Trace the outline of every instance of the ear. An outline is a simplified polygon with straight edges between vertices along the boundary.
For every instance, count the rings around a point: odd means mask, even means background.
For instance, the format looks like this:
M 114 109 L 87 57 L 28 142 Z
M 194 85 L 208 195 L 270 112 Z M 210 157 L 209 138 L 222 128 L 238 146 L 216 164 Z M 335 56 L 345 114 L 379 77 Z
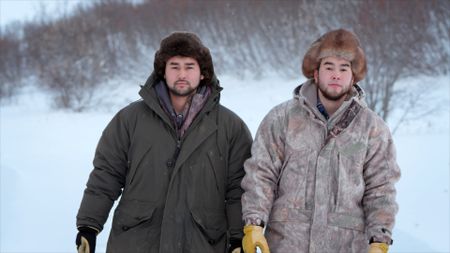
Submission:
M 316 68 L 314 71 L 314 80 L 316 84 L 318 81 L 318 71 Z
M 204 76 L 202 75 L 200 75 L 200 80 L 203 80 L 204 78 Z

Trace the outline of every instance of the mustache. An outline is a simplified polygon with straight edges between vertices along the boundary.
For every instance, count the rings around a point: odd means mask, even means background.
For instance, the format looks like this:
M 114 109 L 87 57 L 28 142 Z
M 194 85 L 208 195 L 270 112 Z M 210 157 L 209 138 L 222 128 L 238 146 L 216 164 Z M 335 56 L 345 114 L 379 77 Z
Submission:
M 190 85 L 190 82 L 186 80 L 177 80 L 177 82 L 176 80 L 174 84 L 176 84 L 174 85 L 181 83 L 185 84 L 185 83 L 189 85 Z

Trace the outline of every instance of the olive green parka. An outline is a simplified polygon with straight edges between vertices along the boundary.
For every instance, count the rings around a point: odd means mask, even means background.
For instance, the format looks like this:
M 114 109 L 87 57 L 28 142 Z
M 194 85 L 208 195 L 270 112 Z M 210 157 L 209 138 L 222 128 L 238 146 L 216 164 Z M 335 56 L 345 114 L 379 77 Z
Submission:
M 94 159 L 94 168 L 90 175 L 77 217 L 77 226 L 91 226 L 101 231 L 115 200 L 121 197 L 113 216 L 112 227 L 107 246 L 107 252 L 146 252 L 172 253 L 177 252 L 226 252 L 230 238 L 242 239 L 241 202 L 242 191 L 240 184 L 244 175 L 243 162 L 250 156 L 251 136 L 247 126 L 239 117 L 219 103 L 221 89 L 217 79 L 213 78 L 211 95 L 181 139 L 177 138 L 177 133 L 169 117 L 160 105 L 154 86 L 158 81 L 152 74 L 140 91 L 142 99 L 129 105 L 118 112 L 105 129 L 99 142 Z

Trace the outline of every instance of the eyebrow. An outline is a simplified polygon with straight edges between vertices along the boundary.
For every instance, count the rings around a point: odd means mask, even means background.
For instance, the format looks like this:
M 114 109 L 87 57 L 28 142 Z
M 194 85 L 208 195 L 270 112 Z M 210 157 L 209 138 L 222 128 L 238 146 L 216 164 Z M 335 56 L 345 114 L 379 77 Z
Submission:
M 350 67 L 350 64 L 346 63 L 342 64 L 340 64 L 340 67 Z M 325 64 L 322 65 L 329 65 L 334 66 L 335 64 L 331 62 L 327 62 L 329 61 L 323 63 Z
M 176 62 L 170 62 L 169 65 L 180 65 L 180 63 Z M 192 66 L 196 64 L 193 62 L 187 62 L 189 63 L 185 63 L 184 65 L 188 65 L 191 66 L 192 64 Z

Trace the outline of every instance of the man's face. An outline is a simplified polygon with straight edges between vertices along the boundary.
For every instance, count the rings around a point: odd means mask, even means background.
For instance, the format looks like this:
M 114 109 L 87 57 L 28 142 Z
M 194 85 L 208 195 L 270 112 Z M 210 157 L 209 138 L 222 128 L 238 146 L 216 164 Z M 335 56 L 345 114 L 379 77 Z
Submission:
M 166 64 L 164 77 L 166 80 L 167 86 L 171 95 L 174 96 L 188 96 L 195 92 L 200 82 L 203 78 L 203 75 L 201 75 L 200 68 L 197 61 L 193 58 L 189 57 L 177 56 L 169 58 Z
M 314 78 L 320 92 L 324 98 L 333 101 L 338 101 L 343 100 L 351 88 L 353 84 L 353 76 L 350 62 L 341 58 L 331 56 L 322 59 L 320 65 L 319 70 L 315 70 L 314 74 Z

